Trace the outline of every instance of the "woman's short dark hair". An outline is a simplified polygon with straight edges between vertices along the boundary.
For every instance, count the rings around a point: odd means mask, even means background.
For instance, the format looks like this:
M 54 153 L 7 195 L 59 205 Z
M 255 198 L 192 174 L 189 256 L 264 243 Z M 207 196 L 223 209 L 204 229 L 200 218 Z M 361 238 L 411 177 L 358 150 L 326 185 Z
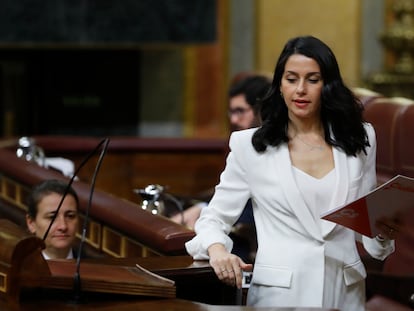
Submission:
M 288 41 L 282 51 L 275 67 L 271 90 L 263 101 L 261 109 L 262 125 L 255 133 L 252 140 L 254 148 L 259 152 L 265 151 L 268 145 L 275 146 L 288 141 L 288 113 L 286 105 L 280 91 L 281 82 L 284 72 L 286 63 L 291 55 L 298 54 L 314 59 L 319 65 L 323 82 L 323 87 L 321 95 L 321 119 L 325 134 L 325 139 L 328 144 L 342 149 L 346 154 L 355 156 L 360 151 L 365 152 L 365 148 L 369 145 L 367 134 L 363 125 L 363 106 L 349 88 L 344 84 L 336 58 L 331 49 L 323 41 L 311 36 L 299 36 Z
M 62 197 L 66 193 L 73 196 L 75 198 L 77 209 L 79 209 L 79 199 L 77 194 L 75 190 L 71 187 L 68 188 L 68 183 L 60 180 L 50 179 L 42 182 L 34 187 L 29 195 L 27 203 L 28 207 L 28 216 L 35 220 L 38 210 L 38 205 L 41 200 L 46 196 L 52 193 L 56 193 L 62 195 Z

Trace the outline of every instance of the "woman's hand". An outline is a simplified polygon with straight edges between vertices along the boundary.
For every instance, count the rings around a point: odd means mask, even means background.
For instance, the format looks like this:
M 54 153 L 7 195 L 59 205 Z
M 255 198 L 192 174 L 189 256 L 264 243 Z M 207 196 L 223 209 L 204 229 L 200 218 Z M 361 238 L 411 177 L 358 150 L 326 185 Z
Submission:
M 210 260 L 210 264 L 213 268 L 218 278 L 226 284 L 228 285 L 235 286 L 240 289 L 242 287 L 243 271 L 251 271 L 254 266 L 251 264 L 247 264 L 239 257 L 235 255 L 228 252 L 222 244 L 212 244 L 208 249 Z
M 383 217 L 377 220 L 376 224 L 376 228 L 380 231 L 380 233 L 378 237 L 381 238 L 391 240 L 395 240 L 398 235 L 400 230 L 401 224 L 401 222 L 400 217 L 396 216 L 394 217 Z

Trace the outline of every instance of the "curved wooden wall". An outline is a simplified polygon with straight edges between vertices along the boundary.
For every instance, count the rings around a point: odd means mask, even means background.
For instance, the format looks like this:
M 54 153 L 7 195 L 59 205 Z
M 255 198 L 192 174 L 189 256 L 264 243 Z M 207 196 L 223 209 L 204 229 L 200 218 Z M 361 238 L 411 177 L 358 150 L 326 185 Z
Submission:
M 217 184 L 219 180 L 219 176 L 224 166 L 228 148 L 227 139 L 197 139 L 175 138 L 147 138 L 125 137 L 110 137 L 108 148 L 96 181 L 96 188 L 134 202 L 140 203 L 140 199 L 132 190 L 136 188 L 143 188 L 149 184 L 159 184 L 166 187 L 169 193 L 181 197 L 194 197 Z M 46 155 L 51 157 L 58 156 L 73 160 L 76 168 L 86 156 L 97 146 L 101 139 L 94 137 L 60 136 L 35 136 L 36 143 L 43 148 Z M 78 175 L 81 180 L 89 182 L 92 176 L 99 155 L 97 153 L 82 169 Z

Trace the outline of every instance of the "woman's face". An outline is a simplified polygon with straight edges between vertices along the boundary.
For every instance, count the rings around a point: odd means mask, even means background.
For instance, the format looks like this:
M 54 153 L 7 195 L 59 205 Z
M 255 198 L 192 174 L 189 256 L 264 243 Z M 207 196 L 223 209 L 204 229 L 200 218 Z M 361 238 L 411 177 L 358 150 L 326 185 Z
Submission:
M 51 258 L 59 258 L 60 254 L 64 259 L 73 245 L 78 229 L 79 220 L 76 201 L 74 197 L 67 194 L 45 241 L 46 248 L 45 251 Z M 37 206 L 38 211 L 35 219 L 28 217 L 27 220 L 27 224 L 30 231 L 38 237 L 42 239 L 51 221 L 56 213 L 57 208 L 61 200 L 62 195 L 55 193 L 51 193 L 44 196 Z
M 287 60 L 281 82 L 280 90 L 287 106 L 290 120 L 299 119 L 306 119 L 310 120 L 315 119 L 319 119 L 320 115 L 321 99 L 321 94 L 323 86 L 323 81 L 318 63 L 313 59 L 300 54 L 293 54 Z

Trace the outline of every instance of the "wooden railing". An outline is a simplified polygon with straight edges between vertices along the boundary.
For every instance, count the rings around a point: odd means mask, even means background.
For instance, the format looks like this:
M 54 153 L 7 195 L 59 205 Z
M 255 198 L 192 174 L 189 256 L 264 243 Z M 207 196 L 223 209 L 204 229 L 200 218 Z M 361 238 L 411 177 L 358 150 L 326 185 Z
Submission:
M 114 257 L 141 257 L 185 254 L 184 243 L 194 236 L 194 232 L 181 225 L 176 224 L 164 217 L 153 215 L 141 209 L 137 204 L 99 189 L 95 189 L 90 212 L 90 219 L 88 223 L 86 241 L 89 246 L 98 252 Z M 0 199 L 1 203 L 0 212 L 1 217 L 8 218 L 24 227 L 24 218 L 27 209 L 26 204 L 27 197 L 32 187 L 43 180 L 52 178 L 70 180 L 58 172 L 41 167 L 34 163 L 17 158 L 14 150 L 0 147 Z M 88 204 L 90 192 L 90 185 L 82 181 L 75 181 L 73 185 L 79 196 L 81 212 L 85 210 Z

